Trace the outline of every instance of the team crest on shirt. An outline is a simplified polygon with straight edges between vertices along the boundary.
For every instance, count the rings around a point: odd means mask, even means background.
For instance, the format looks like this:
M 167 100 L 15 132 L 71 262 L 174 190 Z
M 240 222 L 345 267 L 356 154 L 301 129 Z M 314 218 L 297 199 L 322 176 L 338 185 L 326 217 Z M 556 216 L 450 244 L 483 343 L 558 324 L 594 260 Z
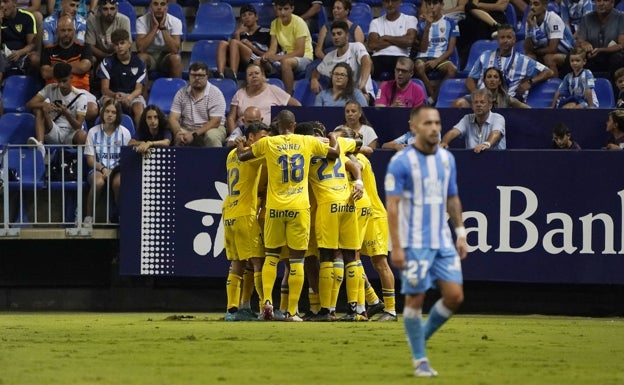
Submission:
M 445 31 L 445 27 L 440 27 L 440 29 L 439 29 L 441 33 L 444 33 Z
M 138 73 L 138 67 L 131 67 L 131 72 L 134 76 L 135 75 Z
M 15 25 L 15 27 L 17 31 L 17 32 L 21 33 L 23 28 L 22 24 L 19 24 Z

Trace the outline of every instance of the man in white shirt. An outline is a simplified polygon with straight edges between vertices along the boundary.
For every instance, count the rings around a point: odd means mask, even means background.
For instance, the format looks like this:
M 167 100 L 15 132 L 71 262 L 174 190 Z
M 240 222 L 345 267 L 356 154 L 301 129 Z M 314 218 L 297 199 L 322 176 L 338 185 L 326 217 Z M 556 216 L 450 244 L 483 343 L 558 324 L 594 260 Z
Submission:
M 364 45 L 358 42 L 348 42 L 349 37 L 348 33 L 349 27 L 345 21 L 334 21 L 331 26 L 331 31 L 333 43 L 337 49 L 326 54 L 322 61 L 312 72 L 310 84 L 312 92 L 318 94 L 321 90 L 321 85 L 319 81 L 321 76 L 329 78 L 332 70 L 337 63 L 341 62 L 345 62 L 349 64 L 353 71 L 353 81 L 366 97 L 369 104 L 374 98 L 374 91 L 371 77 L 372 61 Z

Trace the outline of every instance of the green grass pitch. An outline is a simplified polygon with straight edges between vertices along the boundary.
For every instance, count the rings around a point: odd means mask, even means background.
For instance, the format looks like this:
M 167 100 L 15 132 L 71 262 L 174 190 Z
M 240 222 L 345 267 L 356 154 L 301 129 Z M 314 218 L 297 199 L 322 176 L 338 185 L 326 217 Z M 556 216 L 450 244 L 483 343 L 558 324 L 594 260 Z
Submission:
M 96 384 L 169 385 L 213 384 L 258 385 L 339 384 L 344 385 L 433 383 L 437 385 L 479 385 L 483 384 L 536 385 L 617 385 L 624 384 L 624 320 L 530 316 L 454 316 L 428 343 L 428 353 L 432 366 L 441 373 L 436 379 L 413 378 L 409 350 L 405 339 L 402 320 L 395 323 L 299 323 L 265 322 L 227 323 L 220 320 L 222 314 L 192 314 L 192 318 L 179 321 L 165 320 L 172 314 L 148 313 L 0 313 L 0 385 Z

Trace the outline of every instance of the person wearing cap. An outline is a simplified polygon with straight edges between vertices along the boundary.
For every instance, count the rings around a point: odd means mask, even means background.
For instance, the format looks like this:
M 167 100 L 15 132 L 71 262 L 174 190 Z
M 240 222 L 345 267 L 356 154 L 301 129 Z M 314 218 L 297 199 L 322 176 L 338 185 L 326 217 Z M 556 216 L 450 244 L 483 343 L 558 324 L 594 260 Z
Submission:
M 257 11 L 252 4 L 243 4 L 240 9 L 240 16 L 241 24 L 234 34 L 233 38 L 228 41 L 220 41 L 217 53 L 217 71 L 216 76 L 222 78 L 226 76 L 236 79 L 240 64 L 242 61 L 244 70 L 245 64 L 258 59 L 268 50 L 271 38 L 269 29 L 258 25 L 258 18 Z M 226 72 L 226 63 L 229 60 L 230 73 Z
M 151 0 L 149 7 L 149 12 L 137 19 L 136 26 L 136 46 L 140 58 L 144 60 L 147 66 L 148 70 L 156 70 L 167 73 L 168 77 L 182 78 L 182 60 L 179 53 L 181 46 L 181 37 L 183 33 L 182 24 L 181 20 L 167 12 L 169 3 L 165 0 Z
M 118 0 L 98 0 L 98 12 L 90 15 L 87 21 L 87 28 L 85 42 L 90 46 L 94 56 L 97 58 L 98 62 L 114 53 L 114 47 L 111 38 L 112 32 L 119 29 L 127 30 L 129 34 L 131 36 L 131 27 L 129 18 L 118 11 Z M 132 41 L 130 36 L 130 44 Z
M 61 0 L 61 10 L 53 13 L 44 19 L 43 24 L 43 32 L 42 43 L 44 47 L 47 47 L 53 45 L 57 42 L 57 25 L 61 16 L 68 16 L 74 21 L 75 38 L 77 42 L 83 44 L 85 40 L 87 25 L 86 19 L 77 12 L 79 4 L 79 0 Z

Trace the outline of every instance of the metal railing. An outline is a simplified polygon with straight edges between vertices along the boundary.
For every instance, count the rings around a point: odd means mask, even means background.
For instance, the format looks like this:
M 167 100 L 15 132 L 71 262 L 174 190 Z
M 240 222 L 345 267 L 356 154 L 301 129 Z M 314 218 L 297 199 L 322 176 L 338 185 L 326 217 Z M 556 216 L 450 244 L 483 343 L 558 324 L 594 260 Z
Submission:
M 87 195 L 91 186 L 88 182 L 95 170 L 87 165 L 84 154 L 85 146 L 55 145 L 40 147 L 32 145 L 6 145 L 2 150 L 2 163 L 0 183 L 3 196 L 2 225 L 0 229 L 0 237 L 24 237 L 24 232 L 30 232 L 30 237 L 44 238 L 75 237 L 102 237 L 106 238 L 117 237 L 118 216 L 111 186 L 111 178 L 106 178 L 104 186 L 99 194 L 93 193 L 92 213 L 93 223 L 85 223 Z M 38 235 L 31 235 L 35 230 Z

